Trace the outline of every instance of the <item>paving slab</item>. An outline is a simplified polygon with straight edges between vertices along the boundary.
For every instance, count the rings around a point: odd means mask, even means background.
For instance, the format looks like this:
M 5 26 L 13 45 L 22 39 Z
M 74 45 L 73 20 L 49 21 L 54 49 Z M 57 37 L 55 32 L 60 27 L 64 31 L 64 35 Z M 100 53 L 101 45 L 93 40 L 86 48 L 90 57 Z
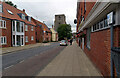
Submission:
M 56 55 L 56 58 L 51 61 L 41 72 L 39 72 L 37 76 L 102 76 L 100 72 L 98 71 L 90 60 L 86 55 L 77 44 L 76 42 L 73 42 L 73 45 L 70 45 L 65 48 L 57 57 Z

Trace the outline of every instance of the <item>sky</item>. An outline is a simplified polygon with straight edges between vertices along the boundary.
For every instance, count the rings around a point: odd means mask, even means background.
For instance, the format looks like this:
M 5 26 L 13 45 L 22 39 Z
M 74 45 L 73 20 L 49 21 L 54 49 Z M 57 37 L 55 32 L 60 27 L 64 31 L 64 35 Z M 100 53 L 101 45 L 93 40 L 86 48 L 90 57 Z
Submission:
M 22 10 L 25 9 L 25 11 L 28 15 L 33 17 L 38 20 L 42 22 L 44 21 L 44 22 L 47 26 L 51 28 L 52 26 L 53 24 L 54 26 L 55 15 L 61 14 L 65 14 L 66 18 L 66 21 L 68 25 L 69 23 L 72 27 L 72 32 L 76 32 L 76 24 L 74 24 L 74 19 L 76 19 L 76 15 L 77 9 L 76 11 L 77 7 L 77 0 L 8 0 L 11 1 L 16 5 L 17 5 L 17 8 Z

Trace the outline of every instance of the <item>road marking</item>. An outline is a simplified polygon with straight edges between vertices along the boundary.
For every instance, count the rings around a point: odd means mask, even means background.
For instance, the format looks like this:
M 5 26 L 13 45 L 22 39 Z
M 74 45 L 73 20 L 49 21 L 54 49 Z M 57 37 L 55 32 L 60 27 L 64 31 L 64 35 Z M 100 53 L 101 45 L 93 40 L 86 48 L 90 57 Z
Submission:
M 23 60 L 18 63 L 20 63 L 24 62 L 24 60 Z
M 15 65 L 11 65 L 5 68 L 3 69 L 7 69 Z

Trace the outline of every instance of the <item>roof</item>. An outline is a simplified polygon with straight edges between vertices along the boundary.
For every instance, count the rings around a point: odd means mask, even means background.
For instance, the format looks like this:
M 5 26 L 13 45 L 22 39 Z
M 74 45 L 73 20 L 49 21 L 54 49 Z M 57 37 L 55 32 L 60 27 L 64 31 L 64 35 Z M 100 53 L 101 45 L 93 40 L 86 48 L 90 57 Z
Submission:
M 33 21 L 30 21 L 32 22 L 25 20 L 27 19 L 24 20 L 20 18 L 18 14 L 21 13 L 25 15 L 26 16 L 28 16 L 26 13 L 12 6 L 11 6 L 8 4 L 4 2 L 1 2 L 0 0 L 0 4 L 2 4 L 3 8 L 3 13 L 0 13 L 0 16 L 14 20 L 18 20 L 26 23 L 27 24 L 35 25 Z M 10 10 L 13 14 L 13 15 L 7 12 L 9 11 L 6 10 Z
M 52 28 L 50 28 L 51 32 L 54 33 L 58 33 Z
M 44 31 L 51 32 L 47 26 L 43 23 L 37 20 L 32 17 L 32 21 L 33 19 L 34 21 L 37 25 L 40 25 L 41 23 L 42 27 L 42 28 Z
M 43 22 L 42 24 L 42 28 L 44 31 L 51 32 L 51 30 L 49 30 L 49 29 Z

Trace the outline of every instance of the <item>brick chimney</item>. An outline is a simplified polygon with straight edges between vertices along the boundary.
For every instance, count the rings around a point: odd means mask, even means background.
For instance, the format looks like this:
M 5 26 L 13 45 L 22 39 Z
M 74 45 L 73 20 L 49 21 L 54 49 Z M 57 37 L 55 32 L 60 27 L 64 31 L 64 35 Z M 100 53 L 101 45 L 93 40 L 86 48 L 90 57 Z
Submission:
M 23 12 L 25 12 L 25 9 L 23 9 Z

